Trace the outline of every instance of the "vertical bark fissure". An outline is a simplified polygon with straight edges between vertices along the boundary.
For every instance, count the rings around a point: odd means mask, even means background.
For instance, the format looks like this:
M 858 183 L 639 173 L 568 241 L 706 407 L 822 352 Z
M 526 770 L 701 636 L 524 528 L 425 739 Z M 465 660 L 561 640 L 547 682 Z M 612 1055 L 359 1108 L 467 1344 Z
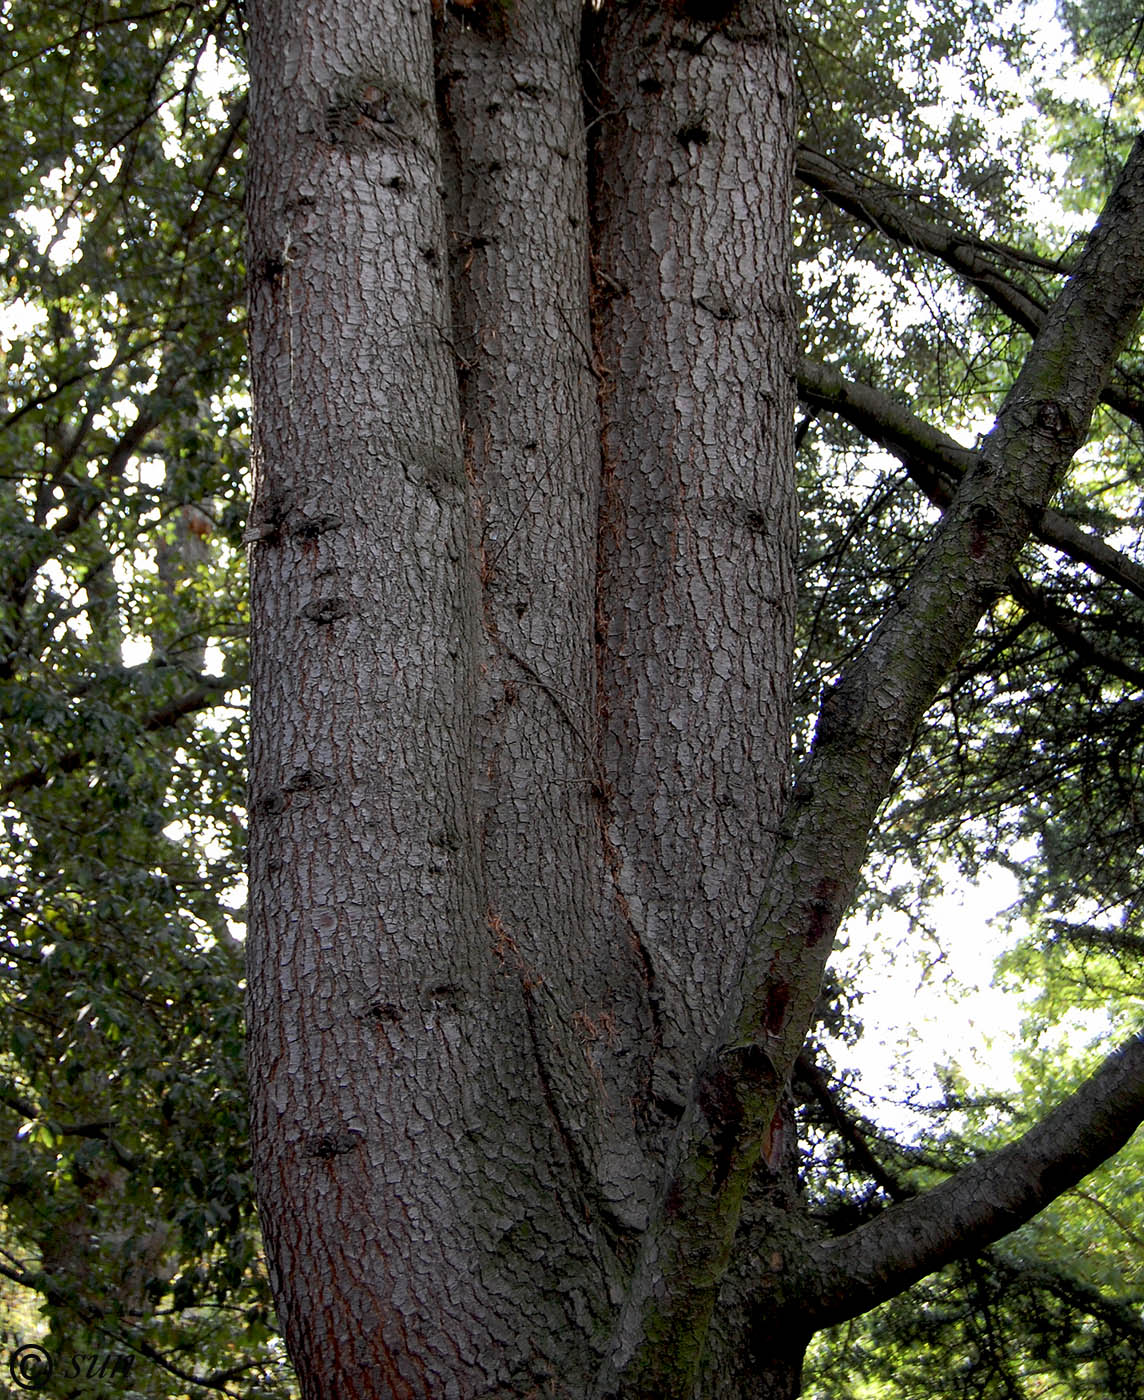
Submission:
M 579 1189 L 622 1228 L 638 1228 L 647 1217 L 652 1179 L 634 1132 L 638 1047 L 648 1023 L 638 970 L 624 941 L 610 936 L 602 894 L 598 807 L 602 797 L 595 715 L 593 592 L 600 454 L 595 372 L 589 358 L 586 156 L 580 71 L 580 5 L 574 0 L 551 4 L 528 1 L 491 24 L 446 17 L 440 62 L 440 88 L 454 176 L 451 239 L 467 462 L 477 504 L 484 633 L 479 735 L 480 842 L 492 913 L 524 981 L 528 1018 L 560 1141 L 577 1145 L 569 1160 L 580 1169 Z
M 701 1367 L 697 1396 L 734 1396 L 736 1400 L 794 1400 L 800 1393 L 802 1361 L 812 1332 L 803 1315 L 803 1299 L 813 1294 L 817 1281 L 813 1267 L 807 1267 L 820 1233 L 807 1216 L 800 1179 L 801 1157 L 793 1096 L 785 1095 L 781 1110 L 781 1129 L 771 1161 L 755 1172 L 745 1196 L 729 1267 L 720 1285 Z
M 616 889 L 654 969 L 665 1033 L 659 1079 L 667 1097 L 684 1097 L 698 1056 L 719 1023 L 761 887 L 787 772 L 789 713 L 786 681 L 792 642 L 795 515 L 791 454 L 793 331 L 787 226 L 792 143 L 788 63 L 778 7 L 754 4 L 731 10 L 723 24 L 695 24 L 673 9 L 642 6 L 606 11 L 593 57 L 601 88 L 593 187 L 605 460 L 599 598 L 606 771 L 610 785 L 608 837 L 615 854 Z

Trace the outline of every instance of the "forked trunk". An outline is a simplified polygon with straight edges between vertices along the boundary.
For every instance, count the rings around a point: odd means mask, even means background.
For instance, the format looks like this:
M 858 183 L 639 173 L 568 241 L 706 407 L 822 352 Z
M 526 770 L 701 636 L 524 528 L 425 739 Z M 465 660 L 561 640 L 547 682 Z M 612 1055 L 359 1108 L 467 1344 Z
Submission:
M 592 1394 L 640 1235 L 657 1203 L 664 1148 L 704 1043 L 718 1020 L 758 891 L 786 775 L 793 515 L 789 453 L 791 321 L 785 270 L 789 84 L 776 23 L 753 16 L 705 42 L 689 18 L 656 13 L 607 38 L 599 100 L 629 117 L 599 116 L 592 209 L 578 3 L 478 6 L 432 20 L 428 7 L 262 0 L 251 8 L 250 338 L 258 416 L 252 543 L 254 589 L 251 1012 L 256 1157 L 267 1243 L 288 1340 L 307 1397 Z
M 458 0 L 435 13 L 425 0 L 251 0 L 250 341 L 256 415 L 252 625 L 250 1048 L 255 1169 L 274 1292 L 305 1400 L 554 1396 L 578 1400 L 795 1400 L 806 1339 L 1009 1231 L 1121 1145 L 1144 1110 L 1144 1045 L 1133 1040 L 1025 1137 L 838 1238 L 823 1238 L 797 1194 L 798 1154 L 788 1088 L 834 933 L 857 882 L 869 830 L 918 723 L 999 588 L 1085 431 L 1097 395 L 1144 302 L 1144 145 L 1138 146 L 1100 224 L 912 578 L 824 705 L 811 757 L 788 801 L 795 531 L 792 443 L 794 339 L 788 240 L 792 88 L 782 15 L 772 0 L 591 7 L 584 51 L 576 0 Z

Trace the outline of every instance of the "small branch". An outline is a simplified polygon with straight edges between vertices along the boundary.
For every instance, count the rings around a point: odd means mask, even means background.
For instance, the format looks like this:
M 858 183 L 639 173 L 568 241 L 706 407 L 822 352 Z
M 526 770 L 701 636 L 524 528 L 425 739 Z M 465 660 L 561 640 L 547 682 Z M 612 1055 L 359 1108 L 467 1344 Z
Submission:
M 956 484 L 977 459 L 977 450 L 964 447 L 953 438 L 920 419 L 887 394 L 861 382 L 846 379 L 836 368 L 804 358 L 798 364 L 799 397 L 809 406 L 833 412 L 899 458 L 929 499 L 943 511 L 950 504 Z M 1044 509 L 1032 531 L 1044 543 L 1144 599 L 1144 566 L 1087 532 L 1056 510 Z
M 894 242 L 938 259 L 978 290 L 1016 324 L 1033 336 L 1038 335 L 1046 316 L 1046 304 L 1017 285 L 998 264 L 1021 265 L 1064 276 L 1072 270 L 1063 262 L 1040 258 L 960 230 L 925 212 L 918 213 L 904 205 L 906 195 L 859 177 L 826 156 L 807 147 L 799 147 L 796 158 L 796 178 L 835 205 Z M 1144 401 L 1127 386 L 1114 381 L 1101 389 L 1101 400 L 1134 421 L 1144 425 Z
M 957 229 L 926 211 L 918 212 L 905 204 L 905 192 L 892 190 L 855 175 L 825 155 L 803 145 L 796 153 L 796 178 L 836 206 L 896 243 L 936 257 L 974 286 L 1022 328 L 1034 335 L 1045 315 L 1045 304 L 1016 285 L 999 267 L 998 263 L 1021 264 L 1054 274 L 1066 274 L 1069 269 L 1062 263 L 1033 257 L 999 243 L 987 241 Z
M 237 677 L 224 675 L 217 677 L 204 677 L 199 684 L 138 719 L 136 723 L 143 732 L 153 732 L 171 727 L 184 717 L 218 703 L 220 696 L 241 683 Z M 87 764 L 99 761 L 99 754 L 74 749 L 66 752 L 49 765 L 41 765 L 3 779 L 0 783 L 0 799 L 12 798 L 26 791 L 46 786 L 52 778 L 72 773 Z
M 857 1120 L 843 1109 L 821 1069 L 804 1051 L 796 1062 L 795 1073 L 808 1087 L 833 1128 L 848 1150 L 854 1164 L 863 1172 L 895 1202 L 907 1199 L 915 1193 L 889 1171 L 872 1152 L 866 1132 Z
M 1014 600 L 1084 664 L 1098 669 L 1135 687 L 1144 687 L 1144 671 L 1091 642 L 1077 624 L 1075 617 L 1030 584 L 1015 569 L 1009 577 L 1008 588 Z

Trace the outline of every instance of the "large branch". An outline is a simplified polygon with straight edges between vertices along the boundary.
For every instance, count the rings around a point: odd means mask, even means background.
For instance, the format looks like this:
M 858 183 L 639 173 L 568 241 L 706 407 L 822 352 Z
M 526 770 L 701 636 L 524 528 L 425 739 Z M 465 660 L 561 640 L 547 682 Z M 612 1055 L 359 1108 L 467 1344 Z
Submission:
M 978 454 L 918 417 L 886 393 L 865 384 L 846 379 L 835 367 L 802 357 L 798 366 L 799 398 L 812 407 L 835 413 L 888 451 L 896 455 L 931 500 L 943 510 L 950 504 L 957 483 L 976 460 Z M 1144 599 L 1144 566 L 1082 529 L 1061 512 L 1046 507 L 1033 527 L 1033 534 L 1044 543 Z
M 846 380 L 834 367 L 803 358 L 798 365 L 799 396 L 810 406 L 832 411 L 898 457 L 913 479 L 933 504 L 946 511 L 954 497 L 956 486 L 978 454 L 914 415 L 888 395 L 863 383 Z M 1098 574 L 1144 599 L 1144 568 L 1131 558 L 1084 531 L 1060 512 L 1046 508 L 1032 529 L 1033 536 Z M 1014 600 L 1088 666 L 1093 666 L 1137 686 L 1144 679 L 1141 670 L 1088 640 L 1078 621 L 1030 585 L 1013 569 L 1006 586 Z
M 859 1315 L 948 1263 L 975 1255 L 1026 1221 L 1126 1145 L 1144 1117 L 1144 1036 L 1137 1035 L 1110 1055 L 1092 1077 L 1019 1140 L 986 1155 L 931 1190 L 900 1203 L 849 1233 L 814 1248 L 820 1288 L 816 1299 L 808 1304 L 808 1322 L 817 1329 Z
M 1024 265 L 1056 274 L 1069 271 L 1065 264 L 1035 257 L 994 241 L 982 240 L 928 213 L 907 207 L 902 194 L 857 176 L 835 161 L 807 147 L 799 147 L 796 158 L 796 178 L 835 205 L 894 242 L 938 259 L 984 296 L 1021 328 L 1036 336 L 1044 322 L 1047 310 L 1042 301 L 1021 288 L 1003 268 Z M 1138 423 L 1144 424 L 1144 401 L 1123 384 L 1113 383 L 1102 386 L 1101 400 Z
M 1144 138 L 1139 138 L 1071 279 L 1052 308 L 1000 413 L 905 589 L 823 705 L 814 744 L 781 825 L 765 901 L 753 926 L 740 982 L 741 1004 L 729 1008 L 721 1044 L 701 1070 L 668 1157 L 663 1195 L 642 1247 L 600 1384 L 625 1397 L 688 1397 L 705 1348 L 707 1326 L 731 1253 L 747 1186 L 760 1161 L 781 1156 L 781 1098 L 809 1026 L 834 935 L 855 891 L 872 826 L 919 723 L 1013 569 L 1015 558 L 1085 436 L 1101 390 L 1144 305 Z
M 934 216 L 906 206 L 900 193 L 858 177 L 830 158 L 803 145 L 796 153 L 796 177 L 831 203 L 897 243 L 938 258 L 983 294 L 1024 330 L 1035 334 L 1045 316 L 1045 304 L 1019 287 L 1001 267 L 1024 261 L 1048 272 L 1066 273 L 1065 265 L 1026 257 L 1003 245 L 976 238 Z

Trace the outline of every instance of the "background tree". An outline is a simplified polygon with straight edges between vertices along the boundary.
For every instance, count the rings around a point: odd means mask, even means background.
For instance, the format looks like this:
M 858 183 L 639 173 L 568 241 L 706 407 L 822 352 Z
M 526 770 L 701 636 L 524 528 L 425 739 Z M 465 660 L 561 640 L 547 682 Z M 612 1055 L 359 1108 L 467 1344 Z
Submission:
M 185 1392 L 191 1380 L 237 1395 L 277 1394 L 275 1339 L 251 1202 L 241 1051 L 241 893 L 246 603 L 241 544 L 246 413 L 241 388 L 243 272 L 239 248 L 243 97 L 219 82 L 218 63 L 239 53 L 242 33 L 233 6 L 171 6 L 138 17 L 129 5 L 6 6 L 1 131 L 6 364 L 0 478 L 0 702 L 4 723 L 4 918 L 0 944 L 4 1030 L 0 1066 L 2 1274 L 15 1295 L 39 1295 L 52 1351 L 132 1354 L 132 1387 L 159 1398 Z M 106 1378 L 107 1393 L 123 1394 L 123 1373 Z
M 249 543 L 283 625 L 313 634 L 306 728 L 282 736 L 301 755 L 281 773 L 265 748 L 255 826 L 287 832 L 306 864 L 262 846 L 291 937 L 286 1017 L 308 996 L 330 994 L 306 1047 L 286 1020 L 272 1131 L 311 1073 L 320 1086 L 266 1181 L 349 1179 L 325 1238 L 277 1283 L 309 1393 L 450 1393 L 442 1372 L 481 1372 L 501 1394 L 609 1386 L 608 1353 L 643 1359 L 622 1383 L 633 1393 L 791 1394 L 804 1325 L 829 1322 L 829 1271 L 850 1264 L 926 1194 L 1044 1117 L 1096 1065 L 1093 1051 L 1066 1057 L 1053 1029 L 1074 1007 L 1108 1010 L 1107 1044 L 1135 1029 L 1140 576 L 1136 361 L 1130 350 L 1104 388 L 1090 436 L 929 706 L 874 829 L 856 899 L 908 907 L 919 929 L 943 859 L 971 874 L 992 858 L 1018 863 L 1028 944 L 1009 957 L 1008 977 L 1043 989 L 1019 1094 L 1002 1100 L 950 1075 L 920 1137 L 893 1132 L 861 1095 L 847 1056 L 859 1030 L 856 990 L 828 977 L 763 1166 L 752 1172 L 733 1078 L 707 1070 L 744 936 L 765 894 L 792 762 L 805 761 L 823 693 L 860 675 L 877 616 L 917 599 L 920 562 L 940 516 L 981 458 L 971 449 L 1004 402 L 1080 246 L 1022 204 L 1045 163 L 1072 204 L 1074 232 L 1094 216 L 1129 148 L 1137 107 L 1133 29 L 1112 7 L 1071 17 L 1093 68 L 1117 94 L 1098 110 L 1041 93 L 1076 183 L 1036 128 L 999 120 L 1015 103 L 1004 76 L 1031 61 L 1019 26 L 931 5 L 920 27 L 894 11 L 795 13 L 785 41 L 779 16 L 602 12 L 582 44 L 576 7 L 457 8 L 389 28 L 324 6 L 317 31 L 288 15 L 281 45 L 256 24 L 250 45 L 287 88 L 263 141 L 295 149 L 299 165 L 255 175 L 255 358 L 262 403 L 299 450 L 264 455 L 262 492 L 246 528 L 237 180 L 245 144 L 244 32 L 231 7 L 9 7 L 1 82 L 9 373 L 2 440 L 6 539 L 4 1273 L 12 1289 L 39 1291 L 58 1345 L 135 1347 L 145 1393 L 284 1393 L 264 1282 L 258 1272 L 237 1053 L 239 971 L 231 932 L 242 920 L 240 546 Z M 1132 1158 L 1126 1154 L 996 1245 L 990 1225 L 956 1242 L 956 1263 L 867 1315 L 820 1335 L 807 1392 L 828 1395 L 1137 1395 L 1141 1389 Z M 795 263 L 805 357 L 795 364 L 781 239 L 793 112 L 801 144 L 794 156 Z M 666 1271 L 664 1344 L 640 1351 L 658 1302 L 646 1240 L 689 1258 Z M 360 1337 L 310 1336 L 291 1299 L 325 1298 Z M 698 1127 L 698 1171 L 664 1194 L 664 1155 Z M 1075 1172 L 1132 1129 L 1135 1080 Z M 795 614 L 790 376 L 800 398 Z M 402 1147 L 353 1166 L 380 1118 Z M 460 1316 L 447 1344 L 398 1323 Z M 433 1083 L 433 1039 L 465 1073 Z M 303 644 L 292 644 L 275 681 L 287 698 Z M 338 809 L 348 773 L 368 800 Z M 835 748 L 849 759 L 845 687 Z

